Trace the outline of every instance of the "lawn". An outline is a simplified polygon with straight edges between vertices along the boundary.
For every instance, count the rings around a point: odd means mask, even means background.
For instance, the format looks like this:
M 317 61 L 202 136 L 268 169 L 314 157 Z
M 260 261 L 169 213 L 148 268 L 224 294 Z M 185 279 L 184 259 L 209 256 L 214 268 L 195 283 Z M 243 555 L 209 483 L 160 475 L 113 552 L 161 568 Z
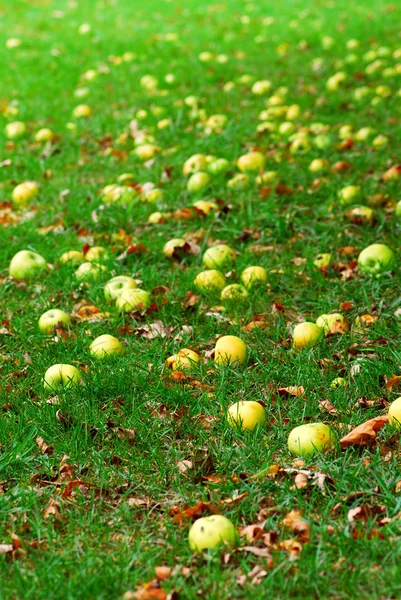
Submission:
M 401 597 L 401 452 L 397 418 L 388 417 L 389 405 L 401 395 L 400 317 L 401 313 L 400 238 L 401 6 L 395 2 L 204 0 L 0 0 L 0 408 L 0 599 L 133 600 L 270 598 L 392 599 Z M 189 545 L 188 532 L 197 519 L 221 513 L 233 523 L 239 538 L 204 550 Z M 322 452 L 314 443 L 309 454 L 297 443 L 290 453 L 287 440 L 294 427 L 322 422 L 329 434 Z M 229 406 L 242 401 L 256 402 L 261 422 L 252 430 L 230 419 Z M 121 275 L 147 294 L 124 292 L 117 301 L 107 296 L 106 282 Z M 300 324 L 331 313 L 340 313 L 329 328 L 311 327 L 316 339 L 297 338 Z M 246 346 L 246 356 L 221 354 L 213 352 L 221 336 L 237 336 Z M 8 269 L 15 254 L 26 250 L 43 256 L 42 268 L 26 270 L 26 262 Z M 94 353 L 91 344 L 104 333 L 118 338 L 117 352 Z M 219 286 L 206 288 L 193 282 L 205 268 L 221 271 Z M 64 310 L 72 322 L 53 320 L 45 332 L 38 327 L 39 318 L 48 310 Z M 374 243 L 388 246 L 387 255 L 365 262 L 359 253 Z M 220 243 L 231 248 L 224 260 L 203 261 L 204 253 Z M 53 364 L 74 366 L 61 383 L 45 374 Z M 244 281 L 242 273 L 250 266 L 260 266 L 261 280 Z M 196 353 L 191 360 L 174 356 L 184 347 Z

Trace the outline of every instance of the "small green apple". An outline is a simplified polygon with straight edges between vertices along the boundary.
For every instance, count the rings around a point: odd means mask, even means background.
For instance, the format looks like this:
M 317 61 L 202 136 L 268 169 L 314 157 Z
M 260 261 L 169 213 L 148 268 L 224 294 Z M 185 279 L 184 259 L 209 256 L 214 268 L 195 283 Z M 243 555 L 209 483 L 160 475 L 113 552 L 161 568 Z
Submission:
M 236 427 L 245 430 L 253 431 L 257 425 L 264 425 L 266 422 L 266 414 L 265 410 L 261 404 L 255 401 L 240 401 L 231 405 L 228 409 L 228 413 L 227 418 L 228 422 L 232 427 Z
M 203 171 L 195 173 L 191 175 L 187 183 L 187 188 L 188 192 L 192 193 L 196 193 L 202 190 L 208 186 L 210 182 L 210 177 L 208 173 Z
M 293 333 L 293 345 L 295 349 L 309 348 L 314 346 L 318 344 L 324 336 L 324 330 L 320 327 L 314 323 L 308 322 L 304 322 L 295 326 Z
M 129 289 L 125 290 L 117 297 L 116 304 L 117 309 L 124 312 L 139 311 L 143 311 L 147 309 L 150 305 L 150 295 L 147 291 L 137 288 L 135 289 Z
M 223 274 L 216 270 L 211 269 L 200 272 L 196 277 L 194 281 L 195 286 L 200 290 L 205 291 L 221 291 L 226 285 L 226 280 Z
M 242 190 L 248 187 L 250 183 L 249 176 L 244 173 L 239 173 L 227 181 L 227 184 L 226 184 L 229 189 L 238 190 Z
M 348 383 L 345 379 L 341 377 L 337 377 L 331 382 L 330 387 L 334 388 L 343 387 L 348 387 Z
M 391 403 L 391 404 L 388 411 L 389 419 L 389 424 L 395 426 L 399 429 L 401 428 L 401 397 L 399 397 Z
M 372 244 L 363 250 L 358 257 L 358 263 L 362 271 L 373 274 L 376 274 L 387 270 L 393 266 L 395 257 L 394 253 L 387 245 L 381 244 Z
M 183 166 L 183 171 L 184 175 L 188 176 L 194 173 L 207 170 L 208 162 L 206 156 L 203 154 L 195 154 L 186 160 Z
M 260 266 L 250 266 L 243 271 L 241 275 L 241 280 L 247 289 L 254 287 L 260 284 L 265 284 L 267 281 L 267 270 Z
M 213 175 L 218 175 L 224 173 L 228 170 L 230 166 L 229 161 L 223 158 L 217 158 L 217 159 L 210 163 L 207 168 L 207 171 Z
M 108 257 L 108 252 L 106 248 L 99 246 L 96 246 L 89 248 L 84 257 L 85 257 L 85 261 L 90 262 L 98 263 L 101 262 Z
M 360 186 L 355 186 L 351 185 L 343 188 L 338 192 L 339 200 L 341 205 L 346 205 L 350 204 L 356 200 L 361 195 L 361 190 Z
M 71 319 L 69 315 L 63 311 L 58 309 L 50 309 L 41 315 L 38 324 L 40 331 L 44 333 L 52 333 L 55 327 L 59 325 L 68 327 L 71 323 Z
M 107 334 L 103 334 L 95 339 L 90 346 L 90 354 L 98 358 L 104 358 L 107 356 L 114 354 L 120 354 L 124 351 L 124 347 L 118 339 L 111 335 Z
M 39 187 L 36 181 L 26 181 L 14 187 L 12 194 L 12 199 L 15 204 L 20 205 L 26 205 L 34 199 L 36 198 L 39 192 Z
M 215 346 L 214 359 L 215 363 L 220 364 L 227 364 L 232 363 L 241 365 L 245 363 L 247 358 L 247 347 L 244 341 L 236 336 L 228 335 L 229 336 L 224 336 L 218 339 Z
M 335 436 L 331 429 L 323 423 L 318 422 L 301 425 L 293 429 L 289 435 L 288 440 L 288 448 L 291 454 L 304 457 L 308 457 L 314 454 L 323 452 L 333 447 L 335 443 Z
M 272 88 L 272 83 L 268 80 L 259 80 L 254 83 L 252 87 L 252 93 L 256 95 L 264 95 L 268 93 Z
M 166 361 L 167 367 L 176 370 L 182 370 L 191 369 L 195 367 L 199 364 L 200 360 L 199 355 L 195 352 L 187 348 L 182 349 L 178 351 L 180 352 L 169 357 Z
M 236 257 L 236 253 L 228 246 L 224 244 L 221 244 L 208 248 L 203 255 L 202 259 L 204 266 L 210 269 L 219 269 L 227 266 L 228 267 L 232 265 Z
M 137 147 L 132 151 L 142 162 L 146 162 L 154 158 L 156 154 L 160 152 L 160 147 L 154 144 L 147 143 L 149 144 L 142 144 Z
M 190 549 L 196 552 L 201 552 L 202 550 L 211 549 L 221 546 L 227 546 L 234 549 L 239 543 L 239 538 L 236 529 L 230 520 L 221 515 L 212 515 L 207 517 L 202 517 L 196 520 L 191 526 L 188 537 Z
M 64 252 L 61 256 L 59 260 L 63 263 L 70 263 L 74 266 L 77 266 L 83 262 L 85 261 L 84 256 L 82 252 L 73 250 L 72 250 Z
M 128 289 L 133 289 L 137 288 L 137 285 L 133 278 L 126 276 L 116 276 L 108 281 L 104 287 L 104 293 L 106 300 L 116 300 L 120 296 L 122 292 Z
M 317 255 L 316 259 L 314 260 L 313 264 L 320 269 L 326 269 L 330 266 L 331 260 L 331 254 L 329 253 L 322 253 Z
M 265 156 L 260 152 L 250 152 L 243 155 L 238 159 L 237 164 L 238 168 L 243 172 L 258 172 L 264 169 L 265 161 Z
M 35 141 L 38 142 L 46 142 L 51 141 L 55 137 L 53 132 L 51 129 L 47 128 L 43 128 L 39 130 L 38 130 L 35 135 Z
M 79 280 L 93 279 L 95 280 L 99 278 L 102 272 L 104 272 L 108 269 L 102 265 L 90 262 L 83 262 L 78 268 L 75 272 L 75 277 Z
M 243 301 L 248 297 L 248 293 L 245 287 L 239 284 L 232 284 L 227 286 L 222 290 L 221 295 L 221 300 L 232 301 Z
M 48 368 L 44 376 L 44 386 L 45 390 L 52 391 L 62 388 L 69 388 L 79 383 L 82 379 L 80 371 L 74 366 L 67 364 L 56 364 Z
M 26 124 L 20 121 L 13 121 L 15 122 L 8 123 L 5 128 L 5 133 L 7 138 L 11 140 L 17 139 L 23 136 L 26 132 Z
M 27 250 L 22 250 L 15 255 L 12 259 L 9 266 L 9 275 L 18 280 L 35 278 L 40 275 L 43 271 L 47 269 L 47 264 L 45 259 L 39 254 L 35 252 Z
M 319 159 L 315 159 L 310 163 L 309 167 L 309 171 L 314 172 L 319 172 L 328 169 L 330 165 L 328 161 L 327 160 L 318 158 Z
M 316 325 L 323 329 L 326 336 L 337 333 L 343 333 L 349 330 L 349 326 L 346 317 L 337 312 L 332 314 L 323 314 L 318 317 L 316 321 Z
M 88 105 L 80 104 L 82 105 L 78 105 L 74 108 L 73 113 L 72 112 L 74 118 L 87 118 L 91 116 L 92 114 L 92 110 Z

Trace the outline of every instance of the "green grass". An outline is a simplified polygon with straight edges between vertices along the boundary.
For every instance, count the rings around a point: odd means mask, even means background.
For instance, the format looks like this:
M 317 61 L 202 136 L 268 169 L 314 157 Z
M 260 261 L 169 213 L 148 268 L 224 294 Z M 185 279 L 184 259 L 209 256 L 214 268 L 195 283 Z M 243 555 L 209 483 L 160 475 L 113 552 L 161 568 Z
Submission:
M 187 576 L 178 569 L 161 585 L 167 595 L 174 590 L 180 598 L 378 598 L 400 598 L 399 556 L 401 497 L 395 486 L 401 478 L 399 434 L 386 425 L 374 446 L 334 450 L 306 459 L 303 468 L 327 474 L 324 490 L 310 484 L 297 490 L 292 473 L 268 474 L 268 467 L 301 465 L 286 450 L 289 431 L 304 422 L 325 421 L 340 439 L 346 430 L 383 413 L 400 392 L 385 386 L 385 379 L 400 374 L 400 276 L 398 266 L 400 222 L 393 209 L 400 198 L 400 180 L 382 181 L 386 169 L 399 162 L 401 65 L 399 29 L 401 7 L 377 0 L 322 2 L 230 2 L 109 0 L 90 2 L 12 0 L 0 2 L 0 144 L 0 333 L 0 544 L 14 544 L 14 552 L 0 553 L 0 599 L 112 599 L 136 590 L 155 577 L 155 566 L 188 567 Z M 271 561 L 240 550 L 222 560 L 222 549 L 194 556 L 187 543 L 190 521 L 178 526 L 171 515 L 176 507 L 194 506 L 201 501 L 214 503 L 239 528 L 261 521 L 274 538 Z M 243 269 L 257 263 L 268 270 L 268 285 L 217 314 L 209 309 L 223 304 L 218 297 L 202 296 L 194 307 L 185 307 L 185 296 L 202 266 L 202 252 L 219 239 L 240 253 L 227 283 L 237 282 Z M 207 357 L 217 335 L 240 335 L 250 350 L 248 366 L 215 368 L 210 359 L 192 374 L 196 387 L 170 382 L 165 359 L 185 346 Z M 309 130 L 310 150 L 291 155 L 289 135 L 256 133 L 267 99 L 282 87 L 288 88 L 283 104 L 300 106 L 294 132 L 320 122 L 329 126 L 330 146 L 319 151 Z M 136 277 L 145 291 L 166 285 L 166 294 L 153 296 L 157 311 L 142 316 L 122 315 L 104 300 L 103 286 L 110 277 L 122 274 Z M 352 327 L 349 333 L 328 337 L 312 350 L 291 350 L 291 332 L 296 323 L 338 310 L 346 300 L 354 305 L 346 314 Z M 277 170 L 278 181 L 292 190 L 289 195 L 261 190 L 252 177 L 246 190 L 227 189 L 227 180 L 237 172 L 236 159 L 253 147 L 266 154 L 266 170 Z M 74 321 L 67 339 L 41 334 L 36 323 L 44 311 L 55 306 L 70 313 L 84 299 L 110 316 L 99 322 Z M 163 190 L 163 199 L 154 205 L 132 200 L 126 204 L 102 202 L 101 190 L 124 173 L 132 173 L 136 183 L 152 182 Z M 375 242 L 388 244 L 397 254 L 394 269 L 375 277 L 354 269 L 350 279 L 343 279 L 336 265 L 355 259 L 363 248 Z M 229 173 L 213 177 L 207 190 L 189 195 L 181 167 L 195 153 L 212 154 L 230 161 Z M 106 271 L 97 281 L 77 282 L 73 266 L 59 262 L 62 253 L 88 244 L 107 247 Z M 225 418 L 227 406 L 238 400 L 264 401 L 268 425 L 251 433 L 230 429 Z M 8 276 L 9 261 L 20 249 L 35 249 L 54 267 L 35 281 L 17 282 Z M 155 138 L 161 150 L 153 164 L 146 166 L 132 155 L 133 139 L 120 139 L 141 109 L 149 114 L 137 124 Z M 49 396 L 43 389 L 43 373 L 54 363 L 70 363 L 82 368 L 83 385 Z M 150 214 L 186 208 L 198 199 L 220 200 L 231 209 L 155 225 L 147 222 Z M 297 535 L 283 524 L 284 516 L 298 509 L 310 526 L 310 538 L 296 559 L 284 543 Z M 25 208 L 12 207 L 12 224 L 3 217 L 15 184 L 33 179 L 40 184 L 40 196 Z M 91 341 L 106 332 L 124 341 L 125 354 L 99 362 L 88 353 Z M 162 255 L 167 240 L 193 233 L 202 251 L 177 262 Z M 184 99 L 195 94 L 206 115 L 225 114 L 229 120 L 221 133 L 205 134 L 201 113 L 193 116 Z M 339 128 L 344 125 L 375 128 L 373 137 L 340 150 Z M 378 193 L 387 196 L 374 210 L 375 223 L 352 224 L 347 211 L 358 205 L 374 205 Z M 351 163 L 350 171 L 313 173 L 307 169 L 314 158 Z M 170 329 L 165 338 L 148 339 L 135 330 L 160 319 Z M 361 198 L 349 207 L 340 206 L 337 192 L 347 185 L 360 185 Z M 7 122 L 25 121 L 27 134 L 11 144 L 3 132 Z M 333 265 L 325 276 L 312 265 L 319 252 L 331 252 Z M 48 145 L 33 142 L 35 131 L 49 126 L 58 137 Z M 272 93 L 259 98 L 250 91 L 254 80 L 270 79 Z M 326 80 L 341 70 L 348 78 L 337 91 L 327 91 Z M 258 566 L 267 572 L 257 585 L 237 580 Z M 305 386 L 305 398 L 279 396 L 278 387 Z M 90 119 L 74 119 L 72 111 L 83 102 L 94 111 Z M 148 73 L 158 79 L 158 92 L 148 92 L 139 82 Z M 370 328 L 355 328 L 355 317 L 368 314 L 377 318 Z M 242 331 L 257 315 L 263 315 L 268 328 Z M 198 60 L 204 51 L 227 56 L 227 62 Z M 388 137 L 387 147 L 375 150 L 371 142 L 378 133 Z M 347 378 L 349 388 L 332 389 L 329 384 L 338 375 Z M 148 251 L 119 256 L 133 243 L 143 244 Z M 185 459 L 196 462 L 193 472 L 182 473 L 177 464 Z M 348 511 L 359 506 L 365 518 L 351 522 Z M 330 415 L 318 401 L 329 399 L 338 412 Z M 370 88 L 367 97 L 356 101 L 354 91 L 363 86 Z M 35 441 L 40 436 L 52 448 L 43 454 Z M 21 38 L 19 48 L 5 48 L 8 38 Z M 390 86 L 388 98 L 376 94 L 380 85 Z M 126 439 L 117 428 L 135 431 L 135 439 Z M 83 22 L 92 25 L 86 36 L 77 32 Z M 88 95 L 80 100 L 73 92 L 87 86 Z M 324 35 L 335 41 L 329 50 L 322 46 Z M 219 505 L 221 501 L 244 494 L 243 500 Z M 84 74 L 94 68 L 98 76 L 85 82 Z M 157 122 L 169 117 L 169 127 L 158 130 Z M 345 45 L 354 37 L 360 42 L 354 51 Z M 382 62 L 372 74 L 367 67 L 379 58 Z M 132 61 L 114 60 L 133 51 Z M 266 247 L 259 255 L 252 250 L 255 243 Z M 342 256 L 343 247 L 354 247 L 352 255 Z M 250 75 L 250 84 L 237 82 L 242 75 Z M 268 118 L 279 126 L 287 117 Z M 50 502 L 57 514 L 45 515 Z M 174 83 L 165 83 L 167 73 L 175 76 Z M 192 337 L 181 327 L 193 326 Z M 288 43 L 284 57 L 277 49 Z M 219 474 L 217 483 L 204 477 Z M 62 223 L 61 230 L 43 228 Z M 240 549 L 251 544 L 242 537 Z

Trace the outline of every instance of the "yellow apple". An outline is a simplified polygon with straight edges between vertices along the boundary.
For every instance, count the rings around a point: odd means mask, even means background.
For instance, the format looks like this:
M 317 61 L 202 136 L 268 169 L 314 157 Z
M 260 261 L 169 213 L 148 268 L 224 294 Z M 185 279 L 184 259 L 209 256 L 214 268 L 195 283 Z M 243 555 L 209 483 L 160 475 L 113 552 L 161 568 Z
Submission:
M 218 364 L 227 364 L 231 363 L 238 364 L 244 364 L 247 358 L 247 346 L 241 339 L 236 336 L 229 335 L 219 338 L 215 346 L 214 361 Z
M 219 291 L 223 289 L 226 285 L 226 280 L 223 274 L 216 270 L 212 269 L 200 272 L 196 277 L 194 281 L 195 286 L 200 290 L 213 291 Z
M 188 537 L 190 549 L 196 552 L 201 552 L 202 550 L 211 549 L 221 546 L 227 546 L 234 549 L 239 543 L 239 538 L 236 529 L 230 520 L 221 515 L 212 515 L 207 517 L 202 517 L 196 520 L 191 526 Z
M 92 278 L 96 280 L 100 277 L 101 273 L 107 270 L 103 265 L 99 265 L 95 263 L 89 262 L 83 262 L 78 268 L 75 272 L 75 277 L 79 280 L 83 280 Z
M 120 354 L 124 351 L 124 347 L 118 339 L 111 335 L 107 334 L 103 334 L 95 339 L 90 346 L 90 354 L 99 358 L 103 358 L 109 355 L 116 354 Z
M 116 300 L 120 296 L 122 292 L 128 289 L 133 289 L 137 288 L 137 285 L 133 278 L 126 276 L 116 276 L 108 281 L 105 285 L 104 290 L 104 295 L 107 300 Z
M 129 289 L 125 290 L 117 297 L 116 304 L 117 309 L 124 312 L 139 311 L 143 311 L 147 309 L 150 305 L 150 295 L 147 291 L 137 288 L 135 289 Z
M 51 333 L 57 325 L 65 326 L 67 327 L 71 324 L 71 319 L 69 315 L 63 311 L 58 309 L 50 309 L 41 315 L 38 324 L 40 331 L 44 333 Z
M 20 205 L 26 205 L 31 201 L 36 198 L 39 192 L 39 187 L 36 181 L 26 181 L 14 187 L 12 194 L 12 199 L 15 204 Z
M 178 351 L 180 352 L 171 356 L 165 361 L 168 367 L 174 370 L 180 370 L 191 369 L 195 367 L 199 364 L 200 358 L 198 354 L 190 349 L 185 348 Z
M 221 295 L 221 300 L 232 301 L 243 301 L 248 297 L 248 293 L 244 286 L 237 284 L 232 284 L 227 286 L 222 290 Z
M 334 313 L 332 314 L 324 314 L 320 315 L 316 321 L 316 325 L 317 325 L 323 329 L 326 336 L 336 333 L 343 333 L 349 329 L 349 325 L 345 316 L 344 316 L 339 313 Z
M 345 379 L 341 377 L 337 377 L 331 382 L 330 387 L 336 388 L 341 387 L 348 387 L 348 383 Z
M 91 116 L 92 114 L 92 109 L 87 105 L 81 104 L 83 105 L 78 105 L 74 108 L 73 113 L 73 117 L 76 118 L 86 118 Z
M 62 388 L 69 388 L 78 384 L 82 379 L 80 371 L 74 366 L 67 364 L 56 364 L 48 368 L 44 376 L 44 386 L 45 390 L 52 391 Z
M 240 401 L 231 405 L 228 409 L 228 413 L 227 418 L 228 422 L 231 426 L 246 430 L 253 431 L 257 425 L 264 425 L 266 422 L 266 414 L 265 410 L 261 404 L 255 401 Z
M 75 266 L 77 266 L 85 260 L 82 252 L 73 250 L 72 250 L 64 252 L 61 256 L 59 260 L 63 263 L 70 263 Z
M 398 427 L 396 428 L 401 428 L 401 397 L 400 397 L 393 401 L 389 407 L 388 413 L 389 417 L 389 424 Z
M 301 425 L 293 429 L 289 435 L 288 440 L 288 448 L 291 454 L 298 456 L 308 457 L 316 453 L 323 452 L 333 447 L 335 443 L 335 436 L 331 429 L 323 423 L 318 422 Z
M 163 250 L 163 254 L 168 257 L 171 258 L 176 250 L 178 250 L 184 246 L 186 242 L 183 238 L 175 238 L 171 240 L 170 240 L 164 245 Z
M 228 246 L 224 244 L 220 244 L 212 247 L 205 251 L 203 255 L 202 259 L 204 266 L 210 269 L 217 269 L 231 266 L 234 261 L 236 257 L 236 253 Z
M 202 190 L 209 185 L 210 181 L 210 177 L 208 173 L 203 171 L 199 171 L 191 175 L 187 183 L 187 188 L 188 192 L 192 193 L 196 193 Z
M 321 340 L 324 335 L 324 330 L 320 327 L 314 323 L 308 322 L 304 322 L 295 326 L 293 333 L 293 345 L 295 349 L 309 348 L 314 346 L 318 344 Z
M 243 155 L 238 159 L 237 164 L 238 168 L 243 172 L 258 172 L 262 170 L 265 164 L 265 156 L 260 152 L 250 152 Z
M 250 266 L 243 271 L 241 275 L 241 280 L 247 289 L 249 289 L 260 284 L 265 284 L 267 281 L 267 274 L 266 269 L 260 266 Z

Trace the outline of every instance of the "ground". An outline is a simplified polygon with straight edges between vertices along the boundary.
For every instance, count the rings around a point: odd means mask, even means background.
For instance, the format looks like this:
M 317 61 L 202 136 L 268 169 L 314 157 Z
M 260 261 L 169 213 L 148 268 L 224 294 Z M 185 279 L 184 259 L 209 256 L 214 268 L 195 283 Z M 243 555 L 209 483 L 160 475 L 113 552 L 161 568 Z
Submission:
M 224 598 L 399 598 L 401 594 L 399 559 L 401 500 L 399 432 L 387 419 L 388 407 L 400 394 L 400 241 L 400 102 L 401 74 L 400 5 L 379 0 L 310 2 L 138 0 L 3 0 L 0 4 L 1 29 L 0 170 L 0 562 L 1 599 Z M 236 252 L 232 263 L 220 266 L 227 284 L 240 283 L 244 268 L 258 264 L 267 271 L 267 282 L 250 287 L 247 297 L 230 301 L 194 286 L 207 247 L 224 243 Z M 187 536 L 194 519 L 219 512 L 230 519 L 240 534 L 239 546 L 192 552 Z M 332 428 L 334 444 L 328 451 L 302 457 L 290 454 L 286 441 L 294 426 L 320 421 Z M 105 282 L 116 275 L 127 275 L 150 294 L 150 306 L 123 312 L 104 297 Z M 346 319 L 313 346 L 295 350 L 292 335 L 296 325 L 328 313 L 341 313 Z M 261 402 L 267 422 L 250 432 L 229 425 L 227 407 L 240 400 Z M 106 248 L 96 277 L 78 280 L 75 265 L 59 259 L 66 250 L 86 252 L 93 246 Z M 217 340 L 222 335 L 236 335 L 247 344 L 245 363 L 215 364 L 212 354 Z M 10 276 L 9 261 L 22 249 L 43 255 L 48 265 L 34 277 Z M 44 390 L 45 370 L 58 363 L 75 365 L 82 377 L 80 385 Z M 373 243 L 386 244 L 395 258 L 373 273 L 357 263 L 360 252 Z M 119 338 L 125 352 L 101 359 L 89 353 L 92 341 L 104 333 Z M 38 328 L 39 316 L 53 307 L 72 315 L 71 327 L 56 326 L 48 335 Z M 197 153 L 209 178 L 202 189 L 191 189 L 183 164 Z M 247 172 L 245 186 L 235 186 L 239 157 L 252 151 L 262 155 L 258 170 Z M 200 363 L 170 369 L 165 360 L 183 347 L 199 353 Z M 23 181 L 37 181 L 39 194 L 19 202 L 12 190 Z M 221 173 L 212 173 L 213 156 L 228 161 Z M 167 257 L 163 245 L 175 238 L 183 239 Z M 373 418 L 373 423 L 344 441 L 345 435 Z M 80 117 L 74 109 L 87 104 L 91 114 Z M 13 135 L 11 123 L 25 123 L 20 135 Z M 44 127 L 51 130 L 48 141 L 35 137 Z M 208 209 L 192 207 L 199 199 L 213 203 Z M 331 386 L 341 376 L 347 385 Z

